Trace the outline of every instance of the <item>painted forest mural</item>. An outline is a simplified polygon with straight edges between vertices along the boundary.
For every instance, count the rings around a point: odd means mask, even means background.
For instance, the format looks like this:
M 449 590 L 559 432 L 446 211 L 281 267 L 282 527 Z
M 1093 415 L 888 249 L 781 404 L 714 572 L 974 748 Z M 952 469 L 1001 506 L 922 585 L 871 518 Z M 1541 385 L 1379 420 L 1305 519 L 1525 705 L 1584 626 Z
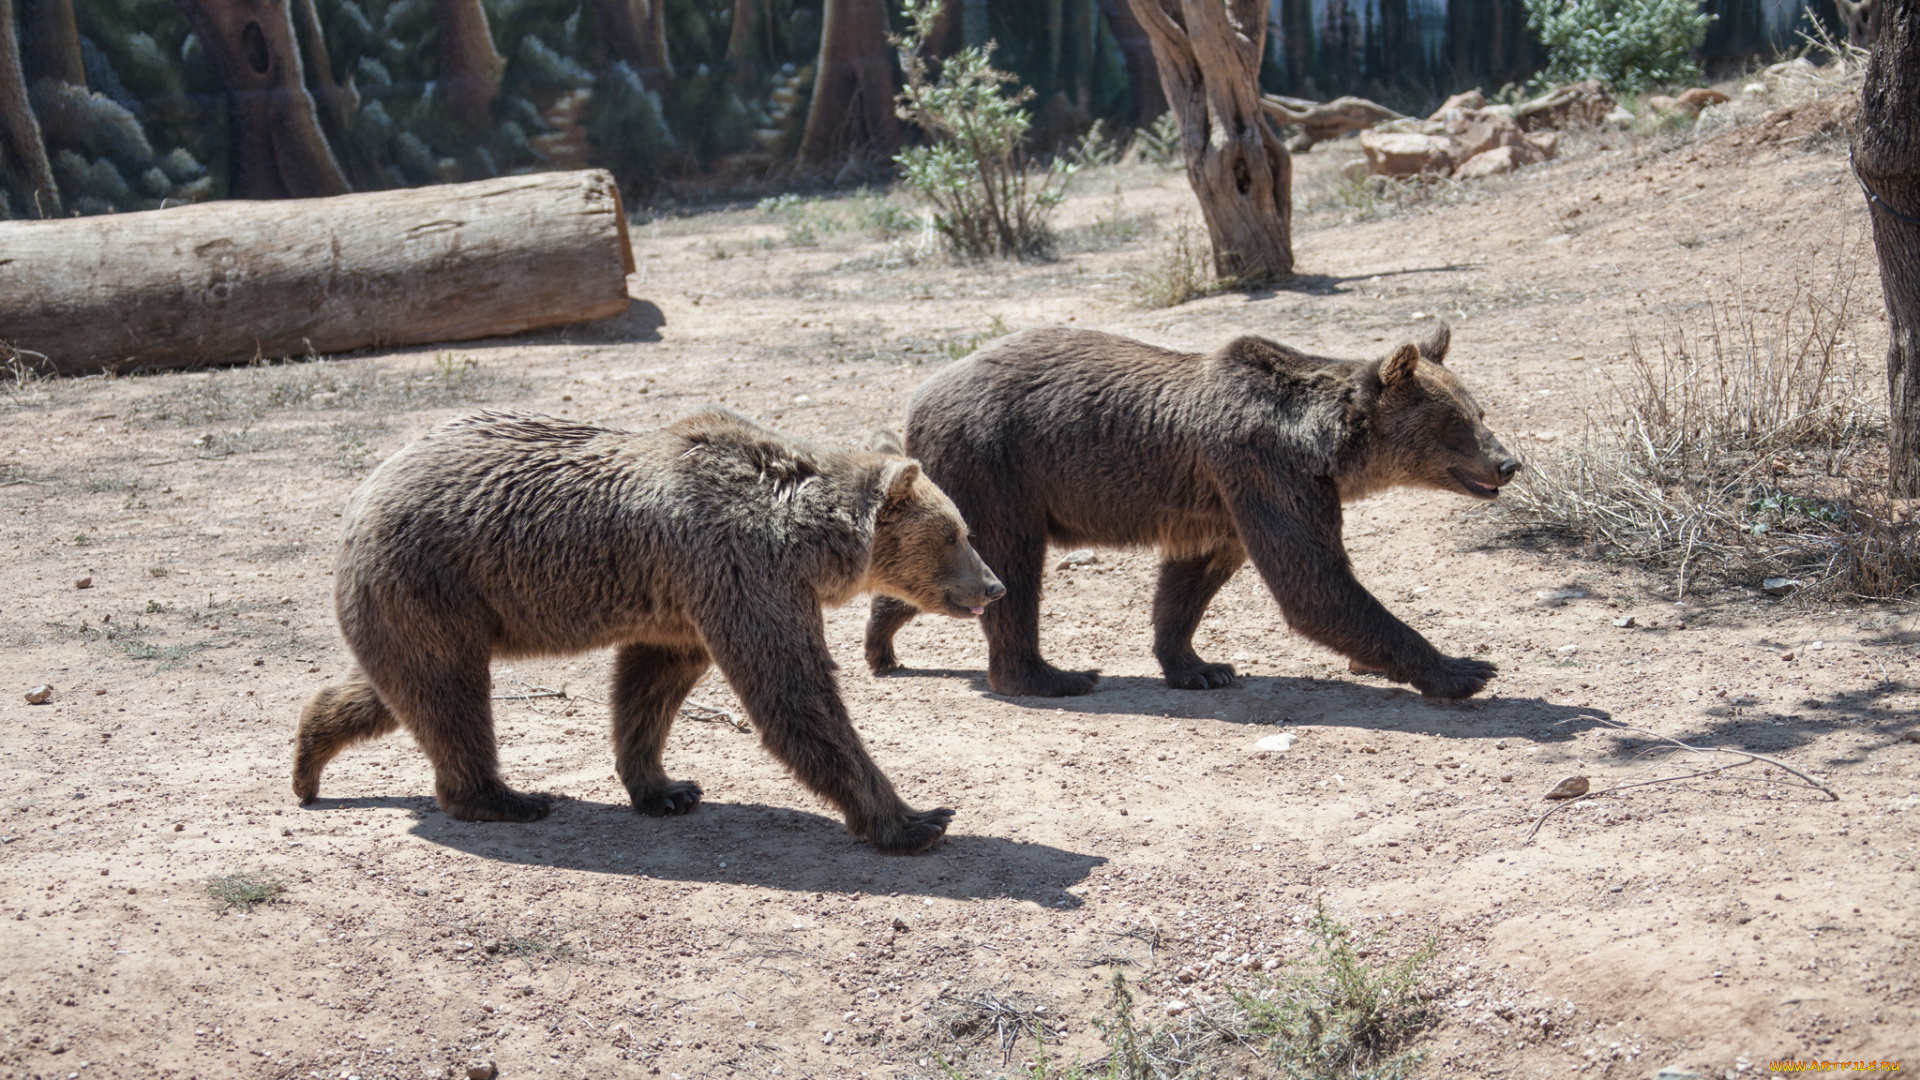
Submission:
M 909 134 L 891 115 L 899 72 L 886 35 L 901 28 L 901 14 L 881 0 L 0 0 L 0 218 L 120 212 L 204 199 L 304 197 L 466 180 L 548 169 L 604 166 L 641 197 L 665 181 L 870 178 Z M 1415 112 L 1457 89 L 1525 83 L 1540 67 L 1522 0 L 1272 0 L 1262 83 L 1267 91 L 1318 100 L 1352 92 Z M 1031 88 L 1036 150 L 1062 145 L 1102 120 L 1114 131 L 1147 124 L 1165 110 L 1151 51 L 1125 0 L 951 0 L 929 47 L 936 55 L 994 40 L 995 62 Z M 1809 11 L 1786 0 L 1708 0 L 1716 19 L 1703 52 L 1708 60 L 1755 55 L 1787 44 Z M 1829 0 L 1816 0 L 1811 13 L 1837 26 Z

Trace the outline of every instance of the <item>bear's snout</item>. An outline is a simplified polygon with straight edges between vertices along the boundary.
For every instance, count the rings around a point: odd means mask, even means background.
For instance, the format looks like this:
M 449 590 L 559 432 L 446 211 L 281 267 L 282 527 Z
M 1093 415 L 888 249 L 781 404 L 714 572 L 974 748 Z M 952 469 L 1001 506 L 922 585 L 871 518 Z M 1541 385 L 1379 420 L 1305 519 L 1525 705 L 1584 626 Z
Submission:
M 1005 586 L 996 579 L 990 579 L 986 588 L 986 597 L 989 602 L 995 601 L 1003 597 L 1006 593 Z
M 1515 475 L 1521 470 L 1522 464 L 1517 458 L 1509 457 L 1503 460 L 1496 466 L 1502 483 L 1510 482 Z

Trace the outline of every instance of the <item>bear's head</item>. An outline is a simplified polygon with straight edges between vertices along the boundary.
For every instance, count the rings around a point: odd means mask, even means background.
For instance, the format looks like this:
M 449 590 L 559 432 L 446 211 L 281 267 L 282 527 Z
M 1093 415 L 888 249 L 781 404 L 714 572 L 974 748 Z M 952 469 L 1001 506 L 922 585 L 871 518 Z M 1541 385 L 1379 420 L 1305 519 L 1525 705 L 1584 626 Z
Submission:
M 880 500 L 876 513 L 866 589 L 909 602 L 921 610 L 967 619 L 982 614 L 987 604 L 1005 595 L 1005 588 L 969 543 L 966 523 L 948 496 L 923 474 L 917 461 L 887 456 L 876 469 L 875 480 Z
M 1444 323 L 1425 342 L 1404 344 L 1372 367 L 1378 386 L 1370 420 L 1374 474 L 1386 483 L 1430 487 L 1491 501 L 1522 467 L 1484 424 L 1484 412 L 1457 376 L 1444 366 L 1451 330 Z

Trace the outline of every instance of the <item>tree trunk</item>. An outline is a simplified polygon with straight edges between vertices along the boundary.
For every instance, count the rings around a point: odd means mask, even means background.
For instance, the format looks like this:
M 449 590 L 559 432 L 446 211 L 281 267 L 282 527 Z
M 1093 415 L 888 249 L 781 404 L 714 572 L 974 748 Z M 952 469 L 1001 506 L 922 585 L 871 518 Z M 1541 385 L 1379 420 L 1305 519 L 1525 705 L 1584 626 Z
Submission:
M 600 39 L 599 46 L 609 59 L 623 61 L 630 66 L 648 89 L 660 92 L 671 83 L 671 70 L 664 27 L 665 0 L 592 0 L 595 23 Z M 742 0 L 764 6 L 765 0 Z M 734 44 L 729 42 L 729 59 Z
M 71 0 L 23 0 L 21 7 L 21 47 L 28 84 L 50 79 L 85 88 L 87 83 L 77 27 Z
M 308 93 L 287 0 L 176 0 L 191 23 L 228 97 L 230 196 L 242 199 L 302 198 L 342 194 L 351 190 L 320 129 L 312 96 Z
M 732 82 L 739 86 L 752 86 L 763 77 L 773 55 L 768 35 L 771 28 L 770 14 L 766 9 L 768 0 L 734 0 L 728 43 L 725 57 Z
M 43 217 L 55 217 L 61 214 L 60 197 L 40 128 L 31 106 L 16 35 L 12 0 L 0 0 L 0 178 L 19 198 L 22 210 Z
M 886 37 L 889 28 L 883 0 L 825 0 L 825 16 L 814 88 L 798 158 L 801 167 L 816 171 L 833 170 L 862 159 L 888 158 L 900 147 L 901 135 L 894 104 L 895 91 L 894 60 Z
M 1868 200 L 1889 325 L 1890 478 L 1894 497 L 1920 498 L 1920 0 L 1880 0 L 1886 5 L 1876 41 L 1867 66 L 1853 154 L 1861 181 L 1873 196 Z
M 494 46 L 486 14 L 479 0 L 437 0 L 439 34 L 438 77 L 451 113 L 461 124 L 478 125 L 489 119 L 492 105 L 498 94 L 505 62 Z
M 294 0 L 293 14 L 296 34 L 309 89 L 316 96 L 319 107 L 326 121 L 341 138 L 346 135 L 349 123 L 359 107 L 359 97 L 350 77 L 346 84 L 339 83 L 334 76 L 324 36 L 313 0 Z
M 1163 86 L 1179 124 L 1187 172 L 1208 227 L 1217 275 L 1247 284 L 1275 281 L 1291 274 L 1291 160 L 1286 148 L 1264 117 L 1258 80 L 1265 30 L 1266 4 L 1261 0 L 1132 0 L 1134 13 L 1151 38 Z
M 534 175 L 296 202 L 213 202 L 162 210 L 42 222 L 0 222 L 0 334 L 16 347 L 44 354 L 52 373 L 71 374 L 131 368 L 172 368 L 484 337 L 620 314 L 628 309 L 625 277 L 634 268 L 617 187 L 610 173 L 598 170 Z
M 1121 52 L 1132 95 L 1132 110 L 1129 121 L 1132 126 L 1139 127 L 1150 123 L 1166 111 L 1167 104 L 1151 41 L 1135 16 L 1129 0 L 1098 0 L 1100 9 L 1107 19 L 1110 30 Z

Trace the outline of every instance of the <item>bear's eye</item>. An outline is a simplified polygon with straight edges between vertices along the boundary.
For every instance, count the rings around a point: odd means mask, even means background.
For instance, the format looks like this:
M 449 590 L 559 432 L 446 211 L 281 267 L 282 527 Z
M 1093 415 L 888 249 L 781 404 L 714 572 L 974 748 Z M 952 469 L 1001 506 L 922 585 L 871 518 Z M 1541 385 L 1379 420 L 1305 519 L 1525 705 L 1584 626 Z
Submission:
M 959 544 L 959 535 L 954 532 L 947 533 L 946 543 L 951 546 Z

